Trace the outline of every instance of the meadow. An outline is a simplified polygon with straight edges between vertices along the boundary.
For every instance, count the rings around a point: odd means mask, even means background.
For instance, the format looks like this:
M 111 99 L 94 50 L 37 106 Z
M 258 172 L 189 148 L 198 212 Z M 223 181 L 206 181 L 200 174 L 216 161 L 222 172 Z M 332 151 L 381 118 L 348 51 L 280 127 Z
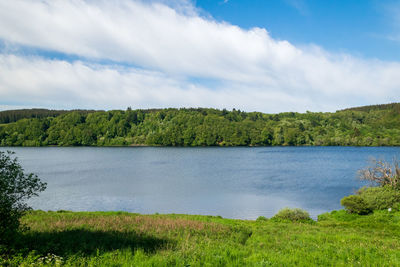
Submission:
M 376 211 L 372 214 L 362 216 L 341 210 L 320 215 L 317 221 L 308 220 L 299 222 L 260 218 L 256 220 L 225 219 L 218 216 L 178 215 L 174 214 L 164 215 L 144 215 L 122 212 L 78 212 L 60 211 L 56 212 L 32 211 L 23 217 L 22 221 L 29 229 L 18 236 L 17 241 L 12 250 L 1 256 L 0 265 L 9 266 L 19 265 L 24 266 L 289 266 L 393 266 L 400 265 L 400 212 Z

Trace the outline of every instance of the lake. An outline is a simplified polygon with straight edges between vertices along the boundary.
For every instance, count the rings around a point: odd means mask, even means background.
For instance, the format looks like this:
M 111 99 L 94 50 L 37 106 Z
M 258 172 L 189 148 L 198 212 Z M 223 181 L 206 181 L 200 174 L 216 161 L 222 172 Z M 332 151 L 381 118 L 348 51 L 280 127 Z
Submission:
M 26 148 L 20 147 L 6 148 L 2 147 L 1 151 L 10 150 L 15 151 L 26 172 L 32 172 L 48 183 L 47 189 L 28 203 L 35 209 L 49 210 L 102 211 L 116 210 L 147 214 L 156 213 L 174 213 L 216 215 L 228 218 L 255 219 L 259 216 L 271 217 L 280 209 L 286 207 L 297 207 L 305 209 L 315 218 L 318 214 L 340 208 L 340 198 L 350 194 L 363 185 L 357 178 L 357 170 L 367 166 L 371 158 L 390 160 L 400 155 L 400 147 L 231 147 L 227 148 L 213 147 L 180 148 L 166 147 L 60 147 Z

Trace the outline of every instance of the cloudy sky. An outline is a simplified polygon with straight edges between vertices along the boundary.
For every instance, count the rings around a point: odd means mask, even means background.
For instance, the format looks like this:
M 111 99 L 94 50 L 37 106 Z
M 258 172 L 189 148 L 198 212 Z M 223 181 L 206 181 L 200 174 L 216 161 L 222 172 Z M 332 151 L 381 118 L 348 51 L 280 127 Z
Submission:
M 400 1 L 351 0 L 347 1 L 259 0 L 175 0 L 143 1 L 133 0 L 0 0 L 0 110 L 39 107 L 57 109 L 126 109 L 129 105 L 133 108 L 194 107 L 234 108 L 249 111 L 259 111 L 271 113 L 285 111 L 334 111 L 342 108 L 379 103 L 400 102 Z

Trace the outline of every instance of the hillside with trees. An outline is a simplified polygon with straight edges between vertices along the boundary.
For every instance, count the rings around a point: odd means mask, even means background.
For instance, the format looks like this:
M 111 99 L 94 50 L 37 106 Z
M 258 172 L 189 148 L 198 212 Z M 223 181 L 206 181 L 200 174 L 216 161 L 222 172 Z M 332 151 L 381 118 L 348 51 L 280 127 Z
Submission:
M 400 146 L 400 103 L 390 104 L 353 108 L 330 113 L 320 113 L 310 112 L 302 113 L 288 112 L 276 114 L 266 114 L 258 112 L 245 112 L 237 110 L 198 108 L 135 110 L 90 111 L 42 111 L 43 116 L 34 116 L 25 110 L 24 118 L 12 122 L 0 124 L 0 146 L 124 146 L 135 145 L 170 146 L 322 146 Z M 19 114 L 15 111 L 4 111 L 10 114 Z M 5 116 L 0 111 L 0 118 Z
M 64 110 L 58 110 L 38 109 L 22 109 L 18 110 L 13 110 L 1 111 L 0 114 L 0 124 L 15 122 L 21 119 L 26 118 L 37 118 L 56 117 L 63 114 L 67 113 L 72 111 Z M 94 110 L 73 110 L 84 114 L 94 112 Z

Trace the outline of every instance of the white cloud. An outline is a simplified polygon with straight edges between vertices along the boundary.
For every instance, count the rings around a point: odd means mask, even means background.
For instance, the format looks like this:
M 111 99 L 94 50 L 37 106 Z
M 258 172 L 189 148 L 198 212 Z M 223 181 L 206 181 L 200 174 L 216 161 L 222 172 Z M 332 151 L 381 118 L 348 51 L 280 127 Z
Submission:
M 57 60 L 48 60 L 40 58 L 24 58 L 13 55 L 0 55 L 0 98 L 5 103 L 18 101 L 18 103 L 36 103 L 36 106 L 44 106 L 54 108 L 86 108 L 107 109 L 132 107 L 137 108 L 168 107 L 191 107 L 208 106 L 222 108 L 238 108 L 245 109 L 251 107 L 261 110 L 267 106 L 274 110 L 280 109 L 278 103 L 282 98 L 295 107 L 299 101 L 302 104 L 310 104 L 307 99 L 295 98 L 287 94 L 276 91 L 267 91 L 253 88 L 246 85 L 237 85 L 228 88 L 223 86 L 215 90 L 196 85 L 184 79 L 172 78 L 160 72 L 146 71 L 133 68 L 127 69 L 121 69 L 110 66 L 87 64 L 78 61 L 73 63 Z
M 315 46 L 299 48 L 287 42 L 273 39 L 265 29 L 255 28 L 248 30 L 200 16 L 189 2 L 183 0 L 169 6 L 161 3 L 121 0 L 73 0 L 69 1 L 55 0 L 34 1 L 30 0 L 0 0 L 0 38 L 9 43 L 40 48 L 83 57 L 82 61 L 69 63 L 62 60 L 53 60 L 3 54 L 0 58 L 0 105 L 13 102 L 46 105 L 97 108 L 151 107 L 188 106 L 224 107 L 271 112 L 281 111 L 330 110 L 357 105 L 399 101 L 400 75 L 400 63 L 361 59 L 347 55 L 331 54 Z M 191 78 L 218 80 L 217 85 L 209 86 L 205 83 L 193 82 Z M 115 65 L 90 64 L 91 59 L 115 61 Z M 126 64 L 139 67 L 126 67 Z

